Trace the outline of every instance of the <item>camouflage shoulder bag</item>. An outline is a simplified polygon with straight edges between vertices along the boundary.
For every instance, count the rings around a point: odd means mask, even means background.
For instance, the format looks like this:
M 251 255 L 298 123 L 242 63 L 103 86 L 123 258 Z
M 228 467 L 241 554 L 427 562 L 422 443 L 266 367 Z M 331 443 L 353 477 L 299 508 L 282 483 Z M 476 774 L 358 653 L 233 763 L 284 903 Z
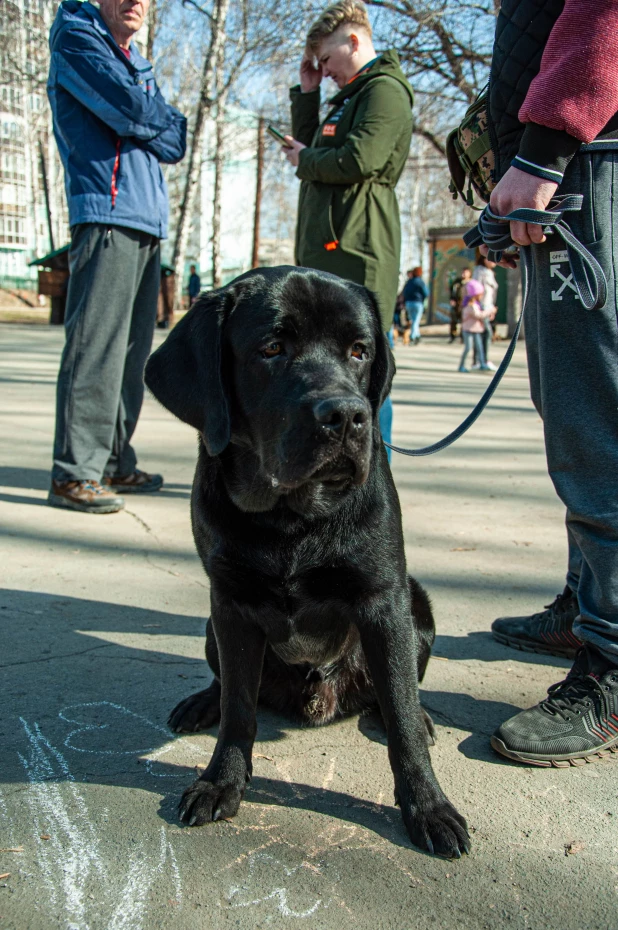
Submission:
M 475 192 L 486 204 L 490 201 L 490 196 L 495 184 L 492 176 L 495 160 L 490 138 L 488 113 L 489 105 L 488 85 L 468 109 L 461 123 L 448 134 L 446 145 L 446 152 L 451 178 L 449 188 L 455 200 L 459 195 L 470 206 L 475 208 L 474 197 Z

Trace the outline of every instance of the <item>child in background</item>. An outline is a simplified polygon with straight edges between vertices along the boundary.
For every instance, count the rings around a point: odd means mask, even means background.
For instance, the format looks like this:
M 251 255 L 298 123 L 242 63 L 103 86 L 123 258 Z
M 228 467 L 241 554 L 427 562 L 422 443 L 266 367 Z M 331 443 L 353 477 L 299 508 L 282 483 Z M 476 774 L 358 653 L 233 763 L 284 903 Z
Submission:
M 483 284 L 476 280 L 471 280 L 464 285 L 464 294 L 462 304 L 462 333 L 464 341 L 464 348 L 459 367 L 459 372 L 468 373 L 469 369 L 465 367 L 466 358 L 473 343 L 480 363 L 480 370 L 486 371 L 491 370 L 486 362 L 483 346 L 482 335 L 485 329 L 485 320 L 495 317 L 495 308 L 490 308 L 483 310 L 480 300 L 484 292 Z

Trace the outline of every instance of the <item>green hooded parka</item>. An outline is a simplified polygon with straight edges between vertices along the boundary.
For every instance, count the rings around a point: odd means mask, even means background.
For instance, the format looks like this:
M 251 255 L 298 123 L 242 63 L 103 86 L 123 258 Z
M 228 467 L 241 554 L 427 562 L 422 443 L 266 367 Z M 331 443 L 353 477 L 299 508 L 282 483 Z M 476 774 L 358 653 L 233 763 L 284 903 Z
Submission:
M 377 294 L 384 331 L 391 327 L 398 286 L 401 239 L 399 214 L 395 188 L 405 164 L 411 142 L 413 92 L 401 69 L 397 52 L 390 50 L 382 54 L 348 83 L 329 101 L 330 108 L 325 120 L 319 123 L 320 90 L 302 94 L 299 85 L 291 89 L 292 131 L 294 138 L 308 146 L 300 152 L 297 176 L 301 181 L 296 238 L 296 261 L 300 265 L 325 271 L 364 285 Z

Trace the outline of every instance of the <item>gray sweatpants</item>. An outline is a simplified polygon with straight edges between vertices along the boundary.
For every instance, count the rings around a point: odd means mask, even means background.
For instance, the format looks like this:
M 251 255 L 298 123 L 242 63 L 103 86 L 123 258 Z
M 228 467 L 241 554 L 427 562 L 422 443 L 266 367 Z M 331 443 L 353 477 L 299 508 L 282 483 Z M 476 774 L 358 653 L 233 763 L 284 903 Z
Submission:
M 151 348 L 160 279 L 160 245 L 158 239 L 142 231 L 99 224 L 83 224 L 73 228 L 69 259 L 70 273 L 65 322 L 66 338 L 57 384 L 56 421 L 52 477 L 57 480 L 101 480 L 102 475 L 127 475 L 135 470 L 137 458 L 130 443 L 143 402 L 143 370 Z
M 618 142 L 614 151 L 585 146 L 570 164 L 559 192 L 584 194 L 582 213 L 569 213 L 566 218 L 574 233 L 602 265 L 608 282 L 608 298 L 605 308 L 589 311 L 583 309 L 572 282 L 568 260 L 558 235 L 549 236 L 544 244 L 531 247 L 534 265 L 526 309 L 526 338 L 532 399 L 543 420 L 549 473 L 559 497 L 565 505 L 569 550 L 568 584 L 577 591 L 580 613 L 574 627 L 575 634 L 613 659 L 618 659 L 618 335 L 616 266 L 618 259 Z

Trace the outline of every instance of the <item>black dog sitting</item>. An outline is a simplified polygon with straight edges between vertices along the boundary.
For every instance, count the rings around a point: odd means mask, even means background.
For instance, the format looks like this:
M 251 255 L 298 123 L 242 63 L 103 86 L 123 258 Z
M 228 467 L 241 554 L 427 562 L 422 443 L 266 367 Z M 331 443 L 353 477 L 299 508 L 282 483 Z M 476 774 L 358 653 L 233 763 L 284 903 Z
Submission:
M 192 826 L 236 814 L 251 772 L 258 700 L 315 726 L 378 704 L 387 729 L 389 756 L 395 780 L 395 797 L 413 843 L 450 858 L 470 849 L 466 823 L 441 791 L 431 766 L 427 744 L 431 721 L 422 714 L 418 690 L 434 637 L 434 623 L 426 593 L 406 572 L 399 502 L 379 432 L 378 411 L 390 389 L 394 366 L 372 295 L 362 287 L 302 268 L 280 267 L 249 272 L 224 289 L 202 296 L 146 364 L 146 383 L 161 404 L 200 432 L 201 440 L 192 496 L 192 520 L 195 543 L 211 583 L 211 618 L 208 624 L 206 656 L 216 678 L 209 688 L 182 701 L 169 716 L 173 730 L 193 732 L 220 723 L 217 746 L 205 773 L 182 795 L 180 818 Z

